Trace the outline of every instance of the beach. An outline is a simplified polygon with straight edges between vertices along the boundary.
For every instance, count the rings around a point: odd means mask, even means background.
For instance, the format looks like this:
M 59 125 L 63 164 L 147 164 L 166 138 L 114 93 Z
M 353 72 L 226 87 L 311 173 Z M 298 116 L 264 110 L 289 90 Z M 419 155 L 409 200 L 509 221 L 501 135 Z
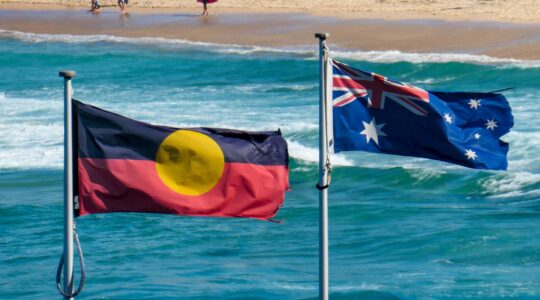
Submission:
M 330 14 L 343 17 L 362 18 L 409 19 L 438 19 L 476 21 L 480 20 L 522 22 L 539 22 L 540 4 L 534 0 L 517 0 L 513 1 L 497 0 L 458 0 L 454 1 L 434 0 L 344 0 L 340 1 L 320 0 L 299 0 L 295 1 L 277 0 L 267 0 L 263 1 L 251 0 L 221 0 L 211 6 L 213 10 L 218 12 L 234 9 L 241 12 L 273 12 L 278 11 L 301 12 L 326 15 Z M 130 7 L 143 8 L 173 8 L 186 9 L 199 8 L 200 4 L 193 0 L 143 0 L 130 2 Z M 0 2 L 22 7 L 41 5 L 48 5 L 80 8 L 89 6 L 89 0 L 2 0 Z M 117 4 L 115 0 L 101 0 L 101 6 L 113 6 Z
M 168 1 L 136 2 L 129 7 L 129 16 L 118 18 L 116 7 L 105 7 L 100 14 L 85 13 L 86 1 L 70 2 L 70 6 L 60 6 L 68 2 L 50 0 L 39 4 L 13 1 L 1 3 L 0 29 L 25 32 L 86 35 L 95 34 L 135 37 L 157 37 L 223 44 L 270 46 L 304 46 L 314 44 L 313 36 L 314 32 L 331 32 L 330 44 L 344 49 L 369 51 L 374 50 L 396 50 L 404 52 L 437 53 L 462 53 L 486 55 L 501 58 L 540 60 L 540 25 L 535 18 L 539 5 L 528 1 L 512 1 L 513 9 L 506 8 L 509 1 L 461 1 L 455 2 L 431 1 L 429 6 L 425 1 L 351 1 L 336 5 L 329 1 L 304 1 L 289 5 L 284 1 L 222 1 L 211 6 L 211 17 L 199 18 L 200 7 L 193 1 Z

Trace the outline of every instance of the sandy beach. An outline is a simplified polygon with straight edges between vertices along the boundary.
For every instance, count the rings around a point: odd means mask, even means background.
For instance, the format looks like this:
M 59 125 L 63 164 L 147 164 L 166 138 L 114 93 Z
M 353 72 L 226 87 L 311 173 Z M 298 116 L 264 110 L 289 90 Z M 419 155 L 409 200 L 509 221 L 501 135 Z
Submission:
M 471 21 L 480 20 L 524 22 L 538 22 L 540 14 L 540 2 L 533 0 L 428 0 L 343 0 L 339 1 L 323 0 L 297 0 L 293 1 L 279 0 L 222 0 L 212 5 L 212 10 L 219 11 L 226 9 L 237 9 L 247 12 L 275 10 L 300 12 L 307 12 L 312 14 L 337 15 L 342 17 L 363 18 L 383 18 L 400 19 L 433 18 L 449 20 L 467 20 Z M 129 2 L 129 7 L 150 8 L 199 8 L 200 4 L 193 0 L 133 0 Z M 19 5 L 29 4 L 34 6 L 40 4 L 76 7 L 89 7 L 90 0 L 2 0 L 0 3 L 5 3 Z M 116 6 L 116 0 L 100 0 L 102 6 Z
M 214 43 L 271 46 L 301 46 L 314 44 L 313 33 L 323 31 L 332 33 L 331 44 L 343 49 L 358 50 L 398 50 L 406 52 L 434 53 L 449 52 L 456 53 L 483 54 L 495 57 L 540 60 L 540 22 L 535 22 L 540 12 L 540 2 L 526 0 L 512 1 L 463 0 L 457 1 L 426 1 L 362 0 L 333 2 L 324 0 L 304 1 L 251 1 L 223 0 L 210 7 L 211 16 L 199 17 L 201 7 L 194 1 L 132 1 L 128 6 L 129 16 L 119 17 L 114 1 L 108 0 L 100 1 L 103 6 L 100 14 L 87 13 L 89 1 L 37 0 L 30 4 L 26 1 L 11 0 L 0 3 L 0 29 L 27 32 L 59 34 L 105 34 L 130 37 L 162 37 Z

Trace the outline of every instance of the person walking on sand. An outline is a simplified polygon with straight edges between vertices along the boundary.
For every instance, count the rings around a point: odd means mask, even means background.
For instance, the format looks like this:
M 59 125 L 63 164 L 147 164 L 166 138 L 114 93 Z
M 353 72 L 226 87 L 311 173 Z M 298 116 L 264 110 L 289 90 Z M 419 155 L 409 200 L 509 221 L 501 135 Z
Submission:
M 99 12 L 100 9 L 100 5 L 98 0 L 92 0 L 91 3 L 91 9 L 88 11 L 93 12 Z
M 202 16 L 207 15 L 209 15 L 208 10 L 207 4 L 217 2 L 217 0 L 197 0 L 197 2 L 202 3 L 203 3 L 203 11 Z
M 126 14 L 126 5 L 128 4 L 128 0 L 118 0 L 118 6 L 120 7 L 121 13 L 122 14 Z

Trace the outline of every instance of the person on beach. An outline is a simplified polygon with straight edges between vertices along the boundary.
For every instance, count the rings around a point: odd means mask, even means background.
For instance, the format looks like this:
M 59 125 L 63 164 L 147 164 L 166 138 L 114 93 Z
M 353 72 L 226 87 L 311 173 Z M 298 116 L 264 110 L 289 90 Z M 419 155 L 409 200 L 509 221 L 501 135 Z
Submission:
M 208 15 L 208 11 L 207 6 L 208 1 L 206 0 L 202 0 L 203 6 L 203 11 L 202 15 L 205 16 L 203 15 Z
M 202 16 L 207 15 L 207 16 L 209 15 L 208 10 L 208 4 L 211 3 L 217 2 L 217 0 L 197 0 L 197 2 L 202 3 L 203 3 L 203 11 Z
M 93 12 L 99 12 L 100 9 L 100 5 L 98 0 L 92 0 L 91 3 L 91 9 L 88 11 Z
M 126 12 L 126 5 L 128 4 L 128 0 L 118 0 L 118 6 L 120 7 L 121 13 L 121 14 L 125 14 Z

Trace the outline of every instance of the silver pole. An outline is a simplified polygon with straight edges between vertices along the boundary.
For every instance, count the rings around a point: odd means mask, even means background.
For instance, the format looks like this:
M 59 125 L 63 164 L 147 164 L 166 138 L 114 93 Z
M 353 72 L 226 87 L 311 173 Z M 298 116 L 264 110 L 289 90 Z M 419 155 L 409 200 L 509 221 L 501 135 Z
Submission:
M 320 92 L 319 96 L 320 100 L 319 113 L 319 180 L 318 186 L 319 188 L 319 208 L 320 212 L 319 229 L 319 300 L 329 300 L 328 241 L 328 192 L 327 188 L 328 180 L 328 140 L 327 119 L 326 86 L 326 69 L 327 57 L 326 38 L 331 35 L 328 33 L 318 33 L 314 36 L 319 39 L 319 52 L 320 74 Z
M 73 155 L 72 151 L 73 147 L 72 134 L 72 94 L 71 79 L 76 76 L 76 71 L 60 71 L 59 76 L 64 78 L 64 251 L 64 267 L 63 271 L 64 281 L 64 292 L 67 294 L 73 294 L 73 225 L 74 221 L 73 208 Z M 75 299 L 71 297 L 64 297 L 64 299 Z

